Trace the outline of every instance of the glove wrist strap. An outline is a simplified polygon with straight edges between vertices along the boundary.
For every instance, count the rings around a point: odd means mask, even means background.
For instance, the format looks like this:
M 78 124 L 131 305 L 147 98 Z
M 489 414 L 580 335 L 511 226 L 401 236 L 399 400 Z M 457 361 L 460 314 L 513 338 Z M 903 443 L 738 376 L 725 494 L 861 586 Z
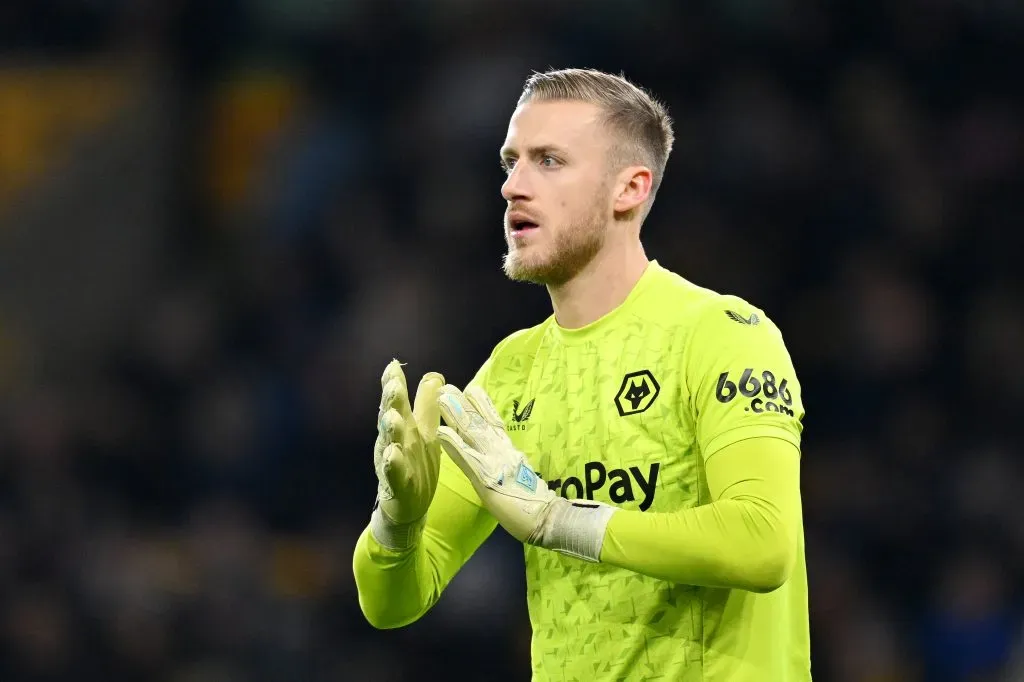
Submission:
M 551 550 L 590 562 L 598 563 L 608 522 L 617 509 L 608 505 L 591 502 L 570 501 L 556 498 L 554 505 L 541 527 L 540 542 L 536 543 Z
M 421 534 L 426 522 L 425 516 L 414 522 L 402 524 L 396 523 L 388 518 L 378 504 L 372 512 L 369 527 L 370 532 L 374 539 L 382 546 L 393 551 L 399 551 L 407 549 L 415 545 Z

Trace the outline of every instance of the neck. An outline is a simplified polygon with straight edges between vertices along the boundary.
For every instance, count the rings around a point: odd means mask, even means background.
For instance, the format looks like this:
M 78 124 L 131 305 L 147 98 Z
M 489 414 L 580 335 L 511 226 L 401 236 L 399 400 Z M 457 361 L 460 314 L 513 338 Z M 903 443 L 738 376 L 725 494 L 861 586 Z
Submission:
M 548 288 L 556 320 L 561 327 L 568 329 L 580 328 L 601 318 L 623 303 L 644 273 L 649 262 L 639 239 L 631 239 L 625 244 L 606 244 L 587 266 L 566 283 Z

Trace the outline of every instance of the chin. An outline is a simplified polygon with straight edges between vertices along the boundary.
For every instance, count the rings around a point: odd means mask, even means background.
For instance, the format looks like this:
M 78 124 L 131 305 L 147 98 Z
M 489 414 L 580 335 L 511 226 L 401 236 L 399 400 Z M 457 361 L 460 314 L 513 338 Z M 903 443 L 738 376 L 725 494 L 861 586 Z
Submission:
M 513 281 L 526 282 L 542 285 L 557 285 L 562 284 L 571 279 L 571 274 L 559 263 L 536 257 L 527 257 L 520 251 L 512 251 L 505 256 L 503 266 L 506 276 Z
M 506 275 L 511 279 L 515 281 L 532 281 L 545 270 L 544 262 L 534 254 L 527 255 L 523 253 L 523 249 L 515 249 L 513 248 L 505 255 L 503 263 L 503 268 Z

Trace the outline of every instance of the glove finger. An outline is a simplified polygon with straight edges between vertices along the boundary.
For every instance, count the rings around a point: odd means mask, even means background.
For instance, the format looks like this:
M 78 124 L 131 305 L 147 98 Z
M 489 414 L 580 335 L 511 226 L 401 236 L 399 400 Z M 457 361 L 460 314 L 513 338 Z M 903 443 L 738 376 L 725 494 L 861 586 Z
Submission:
M 449 456 L 453 460 L 472 482 L 484 485 L 493 478 L 491 462 L 479 452 L 466 443 L 454 429 L 442 425 L 438 430 L 438 439 L 442 447 Z
M 392 443 L 385 448 L 382 459 L 382 468 L 383 476 L 392 490 L 393 491 L 401 487 L 408 474 L 408 467 L 404 452 L 400 444 L 396 443 Z
M 485 419 L 457 388 L 447 385 L 442 391 L 442 395 L 439 401 L 440 410 L 446 424 L 455 430 L 462 439 L 471 447 L 482 452 L 488 452 L 496 446 L 493 429 Z
M 389 363 L 382 378 L 383 387 L 380 409 L 382 413 L 390 409 L 397 410 L 403 419 L 412 421 L 412 411 L 409 399 L 406 377 L 400 363 L 396 360 Z
M 476 385 L 472 385 L 466 389 L 465 396 L 470 402 L 485 419 L 491 424 L 499 429 L 504 430 L 504 424 L 498 411 L 492 400 L 483 388 Z
M 383 454 L 385 449 L 389 443 L 386 440 L 383 434 L 379 433 L 375 441 L 373 451 L 373 458 L 375 470 L 379 473 L 383 462 Z
M 403 364 L 396 359 L 392 359 L 386 366 L 381 378 L 381 388 L 383 389 L 392 379 L 396 379 L 400 381 L 405 385 L 406 381 L 402 365 Z
M 447 383 L 442 387 L 438 397 L 438 407 L 445 424 L 454 429 L 461 432 L 465 431 L 469 425 L 469 412 L 474 409 L 458 388 Z
M 379 480 L 387 492 L 386 499 L 393 497 L 397 478 L 392 475 L 395 459 L 404 459 L 401 446 L 405 432 L 406 426 L 397 411 L 393 409 L 388 409 L 378 422 L 378 436 L 375 445 L 375 470 Z M 400 464 L 401 469 L 407 468 Z
M 431 371 L 423 376 L 418 386 L 412 410 L 415 422 L 421 434 L 425 439 L 432 440 L 436 435 L 437 429 L 440 424 L 440 409 L 438 400 L 441 389 L 445 382 L 441 374 Z
M 402 469 L 401 445 L 396 444 L 389 444 L 383 448 L 379 462 L 375 466 L 379 484 L 379 489 L 378 494 L 382 500 L 389 500 L 394 498 L 395 494 L 395 489 L 392 482 L 396 473 L 396 461 L 398 469 Z
M 378 411 L 378 418 L 387 408 L 386 404 L 388 401 L 388 384 L 393 380 L 397 380 L 401 381 L 404 373 L 401 369 L 401 364 L 396 360 L 392 360 L 385 368 L 381 376 L 381 398 Z
M 379 437 L 383 439 L 385 445 L 393 443 L 403 443 L 406 435 L 407 424 L 399 412 L 399 411 L 393 408 L 389 408 L 384 413 L 378 422 L 378 431 Z

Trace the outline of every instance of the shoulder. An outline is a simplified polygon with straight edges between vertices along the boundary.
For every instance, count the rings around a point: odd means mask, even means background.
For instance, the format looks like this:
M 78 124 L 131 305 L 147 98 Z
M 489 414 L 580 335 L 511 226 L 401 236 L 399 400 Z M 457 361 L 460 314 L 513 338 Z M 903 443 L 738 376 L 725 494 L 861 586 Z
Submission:
M 718 364 L 723 357 L 741 356 L 753 361 L 760 358 L 775 363 L 789 364 L 788 351 L 781 330 L 765 309 L 740 295 L 719 291 L 692 283 L 681 276 L 664 268 L 658 268 L 657 276 L 643 307 L 645 317 L 660 326 L 668 327 L 680 351 L 682 363 L 692 371 L 699 371 Z
M 748 335 L 753 332 L 778 333 L 778 328 L 774 321 L 764 309 L 737 295 L 719 293 L 715 292 L 712 296 L 707 297 L 694 312 L 693 319 L 694 331 L 704 334 L 712 334 L 716 336 Z
M 697 284 L 662 266 L 655 264 L 656 268 L 652 283 L 642 301 L 641 314 L 652 317 L 690 333 L 700 330 L 715 329 L 726 332 L 734 328 L 750 327 L 773 324 L 764 310 L 742 297 L 735 294 L 722 292 Z

